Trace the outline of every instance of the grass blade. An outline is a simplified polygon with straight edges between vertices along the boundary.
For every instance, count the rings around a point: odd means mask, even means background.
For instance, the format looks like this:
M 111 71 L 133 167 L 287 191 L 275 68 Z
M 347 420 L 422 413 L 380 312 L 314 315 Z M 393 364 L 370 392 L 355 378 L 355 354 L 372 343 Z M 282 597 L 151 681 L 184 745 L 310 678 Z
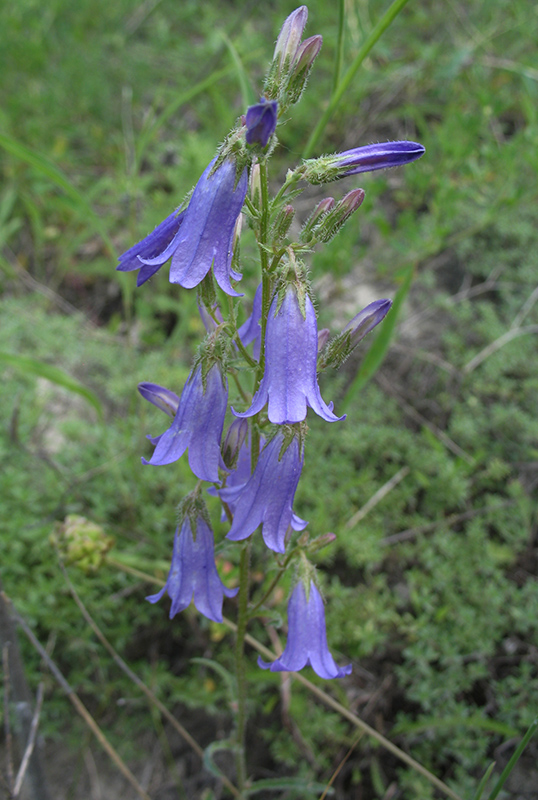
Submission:
M 489 795 L 488 800 L 495 800 L 499 794 L 512 771 L 527 745 L 538 729 L 538 715 L 531 724 L 523 738 L 501 774 L 495 786 Z
M 473 800 L 480 800 L 490 777 L 497 762 L 492 762 L 487 769 L 478 786 L 476 792 L 473 797 Z

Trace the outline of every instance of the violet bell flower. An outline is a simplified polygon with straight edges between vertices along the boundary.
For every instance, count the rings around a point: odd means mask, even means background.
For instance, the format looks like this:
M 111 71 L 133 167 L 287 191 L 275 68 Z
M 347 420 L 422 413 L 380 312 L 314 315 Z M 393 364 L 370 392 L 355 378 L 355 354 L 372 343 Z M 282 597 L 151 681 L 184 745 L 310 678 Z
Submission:
M 266 147 L 276 128 L 278 113 L 278 103 L 275 101 L 268 101 L 265 97 L 261 97 L 259 103 L 249 107 L 246 113 L 246 141 L 248 145 L 259 144 L 262 148 Z
M 281 451 L 284 441 L 284 434 L 279 431 L 276 435 L 262 450 L 254 471 L 246 483 L 218 490 L 219 497 L 234 509 L 234 519 L 227 538 L 235 541 L 247 539 L 261 523 L 264 542 L 272 550 L 279 553 L 285 553 L 286 534 L 290 525 L 295 530 L 303 530 L 308 523 L 293 513 L 292 506 L 304 461 L 298 439 L 295 435 L 282 456 Z
M 189 453 L 188 458 L 191 469 L 198 478 L 206 481 L 219 482 L 218 469 L 221 464 L 220 444 L 227 404 L 228 391 L 227 382 L 222 376 L 218 364 L 213 365 L 205 377 L 205 389 L 200 364 L 191 371 L 181 395 L 172 424 L 162 435 L 154 438 L 147 436 L 156 447 L 150 460 L 142 459 L 142 464 L 163 465 L 172 463 L 179 459 L 188 447 Z M 148 395 L 147 387 L 154 387 L 154 384 L 141 384 L 138 389 L 145 398 L 162 408 L 162 406 Z M 161 391 L 168 392 L 160 387 Z
M 127 271 L 140 270 L 137 277 L 137 286 L 141 286 L 160 269 L 161 263 L 153 266 L 142 263 L 141 258 L 152 259 L 162 253 L 170 244 L 179 230 L 185 216 L 185 210 L 180 213 L 176 210 L 155 228 L 153 232 L 119 256 L 119 263 L 117 270 L 126 272 Z
M 308 600 L 303 582 L 299 581 L 291 594 L 288 605 L 288 635 L 286 647 L 281 656 L 272 662 L 265 662 L 258 656 L 258 665 L 264 669 L 269 669 L 273 672 L 286 671 L 298 671 L 309 664 L 321 678 L 328 679 L 341 678 L 351 673 L 352 669 L 351 663 L 339 668 L 328 648 L 326 632 L 324 605 L 320 594 L 313 581 L 311 581 Z
M 243 169 L 236 182 L 236 162 L 228 158 L 213 172 L 216 159 L 212 160 L 198 181 L 186 210 L 177 217 L 173 215 L 158 226 L 154 232 L 120 256 L 118 270 L 128 271 L 140 268 L 139 284 L 152 275 L 171 258 L 170 282 L 179 284 L 186 289 L 198 286 L 212 266 L 217 283 L 224 292 L 232 296 L 242 296 L 231 287 L 230 279 L 239 280 L 242 276 L 231 268 L 234 230 L 245 199 L 248 183 L 247 170 Z
M 211 620 L 217 622 L 223 622 L 222 607 L 224 597 L 234 597 L 239 589 L 228 589 L 221 581 L 214 560 L 214 540 L 212 531 L 200 515 L 196 520 L 196 538 L 193 537 L 190 519 L 186 516 L 181 526 L 175 533 L 171 566 L 166 584 L 161 591 L 146 598 L 150 603 L 157 603 L 167 591 L 172 601 L 169 617 L 173 618 L 175 614 L 187 608 L 194 596 L 194 604 L 198 611 Z
M 346 416 L 338 417 L 332 412 L 332 403 L 328 406 L 322 399 L 317 381 L 316 369 L 318 350 L 318 340 L 316 314 L 309 296 L 305 296 L 305 317 L 303 317 L 294 287 L 289 285 L 280 308 L 278 292 L 272 301 L 267 322 L 265 345 L 265 373 L 249 409 L 243 413 L 233 412 L 237 417 L 250 417 L 261 411 L 268 401 L 268 419 L 275 424 L 294 423 L 305 420 L 308 405 L 322 418 L 330 422 L 342 420 Z

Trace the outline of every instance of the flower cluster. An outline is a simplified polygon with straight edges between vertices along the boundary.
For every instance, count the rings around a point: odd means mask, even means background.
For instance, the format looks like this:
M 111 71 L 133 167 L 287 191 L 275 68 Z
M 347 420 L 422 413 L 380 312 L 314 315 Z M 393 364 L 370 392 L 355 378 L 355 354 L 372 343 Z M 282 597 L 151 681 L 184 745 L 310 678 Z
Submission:
M 385 299 L 372 302 L 331 339 L 328 330 L 319 331 L 314 297 L 301 256 L 316 243 L 330 241 L 360 208 L 366 193 L 357 187 L 338 200 L 328 196 L 319 202 L 305 221 L 297 239 L 289 238 L 299 182 L 323 184 L 356 174 L 411 163 L 424 153 L 422 145 L 407 141 L 374 144 L 305 161 L 287 175 L 285 183 L 272 201 L 268 202 L 267 162 L 275 146 L 278 120 L 301 95 L 322 43 L 320 35 L 302 40 L 308 12 L 302 5 L 283 23 L 260 101 L 247 109 L 199 179 L 186 204 L 167 217 L 154 231 L 120 256 L 118 270 L 138 270 L 137 285 L 143 284 L 170 260 L 169 280 L 187 289 L 198 287 L 198 305 L 206 333 L 181 394 L 149 382 L 138 384 L 141 396 L 169 416 L 169 427 L 157 437 L 148 437 L 155 450 L 141 462 L 153 466 L 170 465 L 188 452 L 188 465 L 199 483 L 180 505 L 169 575 L 163 590 L 147 599 L 154 604 L 167 593 L 171 599 L 170 617 L 194 603 L 199 612 L 215 622 L 222 622 L 224 598 L 233 598 L 239 589 L 225 587 L 216 568 L 214 536 L 206 503 L 207 495 L 221 503 L 221 520 L 230 526 L 219 541 L 219 552 L 247 547 L 260 528 L 266 557 L 293 570 L 288 608 L 288 637 L 284 653 L 271 663 L 259 660 L 260 667 L 274 671 L 297 671 L 309 664 L 320 677 L 330 679 L 349 675 L 352 665 L 338 667 L 328 649 L 324 605 L 315 570 L 308 555 L 335 538 L 326 533 L 311 541 L 306 522 L 294 511 L 294 501 L 305 458 L 308 408 L 329 423 L 344 421 L 321 395 L 317 374 L 328 366 L 339 367 L 357 345 L 387 315 L 392 303 Z M 242 298 L 236 283 L 241 281 L 239 243 L 243 216 L 255 234 L 260 254 L 261 273 L 249 316 L 216 291 L 215 283 L 228 298 Z M 247 571 L 240 574 L 240 607 L 247 616 L 270 600 L 270 596 L 250 599 Z

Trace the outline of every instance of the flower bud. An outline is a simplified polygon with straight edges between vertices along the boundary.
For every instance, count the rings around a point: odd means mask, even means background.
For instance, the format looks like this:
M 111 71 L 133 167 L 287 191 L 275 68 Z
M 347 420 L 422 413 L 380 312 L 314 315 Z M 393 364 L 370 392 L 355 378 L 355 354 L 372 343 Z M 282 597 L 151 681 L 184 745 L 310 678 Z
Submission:
M 347 193 L 324 218 L 320 222 L 314 229 L 313 234 L 318 240 L 326 243 L 333 239 L 350 217 L 360 206 L 364 200 L 365 194 L 363 189 L 359 188 Z
M 297 103 L 303 92 L 311 69 L 316 58 L 320 51 L 323 39 L 321 35 L 316 35 L 309 38 L 302 43 L 297 51 L 290 76 L 287 89 L 287 101 L 291 104 Z
M 245 120 L 247 131 L 245 136 L 247 144 L 252 145 L 258 144 L 265 149 L 276 128 L 278 113 L 278 103 L 275 101 L 269 101 L 263 96 L 259 103 L 248 108 Z
M 286 64 L 292 64 L 295 59 L 297 52 L 308 17 L 308 9 L 304 4 L 291 13 L 285 21 L 280 32 L 276 42 L 273 60 L 278 62 L 278 76 L 279 78 L 285 68 Z
M 315 539 L 309 543 L 308 548 L 308 552 L 312 554 L 334 542 L 337 538 L 335 534 L 331 532 L 327 532 L 327 533 L 320 536 Z
M 381 299 L 371 303 L 355 316 L 345 327 L 341 333 L 351 332 L 349 342 L 352 349 L 356 347 L 361 340 L 375 327 L 383 320 L 390 309 L 392 305 L 392 301 L 388 299 Z
M 236 418 L 230 426 L 226 435 L 222 448 L 222 456 L 226 467 L 233 468 L 236 464 L 239 452 L 245 441 L 248 431 L 248 420 Z
M 261 188 L 260 167 L 259 163 L 255 163 L 251 169 L 250 182 L 250 196 L 253 204 L 257 207 L 259 207 L 261 198 Z
M 173 418 L 176 414 L 179 403 L 179 397 L 173 392 L 159 385 L 145 382 L 138 384 L 138 390 L 143 397 Z
M 321 221 L 335 206 L 335 200 L 331 197 L 327 197 L 318 203 L 311 215 L 304 225 L 300 235 L 301 241 L 308 242 L 312 237 L 313 231 Z
M 336 368 L 341 366 L 353 350 L 366 335 L 385 318 L 392 305 L 392 301 L 385 299 L 372 302 L 351 320 L 340 334 L 330 341 L 325 351 L 319 358 L 318 371 L 329 366 Z
M 397 141 L 369 145 L 315 159 L 306 160 L 303 164 L 303 176 L 305 180 L 313 184 L 324 183 L 359 173 L 377 170 L 406 164 L 416 160 L 424 154 L 425 148 L 419 143 L 408 141 Z
M 318 353 L 320 353 L 325 347 L 329 339 L 330 335 L 330 331 L 327 327 L 318 331 Z
M 279 211 L 274 224 L 274 232 L 275 238 L 281 240 L 286 236 L 293 221 L 295 214 L 295 209 L 290 205 L 286 205 Z

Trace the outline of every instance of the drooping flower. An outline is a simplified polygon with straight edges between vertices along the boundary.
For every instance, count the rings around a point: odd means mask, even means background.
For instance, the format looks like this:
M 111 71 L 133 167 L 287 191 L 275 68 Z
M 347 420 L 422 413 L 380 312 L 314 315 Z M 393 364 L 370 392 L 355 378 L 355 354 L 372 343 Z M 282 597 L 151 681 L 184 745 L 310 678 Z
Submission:
M 151 259 L 162 253 L 170 245 L 178 231 L 185 216 L 185 211 L 180 213 L 176 210 L 155 228 L 153 232 L 119 256 L 119 264 L 116 270 L 123 271 L 140 270 L 137 277 L 137 286 L 140 286 L 156 273 L 160 269 L 161 263 L 153 266 L 142 263 L 141 259 Z
M 352 664 L 340 667 L 336 664 L 328 648 L 325 621 L 325 615 L 323 601 L 315 583 L 311 579 L 309 589 L 309 596 L 307 600 L 304 583 L 300 580 L 291 594 L 288 605 L 288 637 L 285 649 L 281 656 L 273 662 L 264 662 L 259 656 L 258 665 L 264 669 L 269 669 L 274 672 L 283 671 L 298 671 L 309 664 L 319 676 L 325 679 L 339 678 L 352 673 Z
M 247 131 L 245 137 L 248 145 L 259 144 L 262 148 L 266 147 L 276 128 L 278 113 L 278 103 L 275 101 L 268 101 L 265 97 L 261 97 L 259 103 L 249 107 L 246 114 L 246 123 Z
M 218 467 L 221 462 L 220 451 L 220 444 L 227 404 L 228 389 L 227 382 L 222 376 L 218 365 L 214 364 L 208 371 L 204 381 L 202 377 L 202 368 L 200 364 L 191 371 L 181 395 L 172 425 L 163 434 L 149 440 L 157 446 L 149 462 L 142 457 L 143 464 L 163 465 L 172 463 L 179 459 L 188 447 L 189 453 L 188 458 L 190 467 L 196 476 L 202 480 L 218 482 Z M 148 399 L 147 395 L 140 391 Z
M 262 524 L 262 533 L 266 545 L 275 552 L 284 553 L 287 532 L 290 525 L 295 530 L 303 530 L 307 523 L 295 515 L 292 508 L 294 497 L 304 462 L 304 456 L 297 437 L 294 437 L 283 453 L 281 451 L 285 441 L 283 432 L 279 431 L 276 435 L 262 450 L 254 471 L 246 483 L 224 488 L 218 491 L 219 497 L 234 508 L 234 519 L 227 538 L 236 541 L 247 538 Z
M 217 282 L 223 291 L 232 296 L 242 296 L 231 287 L 230 279 L 239 280 L 241 276 L 231 268 L 234 230 L 246 195 L 248 180 L 246 168 L 237 177 L 235 160 L 228 158 L 214 170 L 216 159 L 212 160 L 198 181 L 186 210 L 178 217 L 169 217 L 151 234 L 120 257 L 119 270 L 128 271 L 141 267 L 146 280 L 171 258 L 170 282 L 179 284 L 185 288 L 192 288 L 198 285 L 212 267 Z
M 228 589 L 221 581 L 214 561 L 214 544 L 213 533 L 201 515 L 196 518 L 196 535 L 194 539 L 189 516 L 186 516 L 182 524 L 175 532 L 171 567 L 166 584 L 160 592 L 145 598 L 152 603 L 157 603 L 167 591 L 172 601 L 169 615 L 171 619 L 179 612 L 188 607 L 194 596 L 194 603 L 198 611 L 213 621 L 222 623 L 222 611 L 223 597 L 234 597 L 239 589 Z
M 272 301 L 267 322 L 265 344 L 265 373 L 249 409 L 241 414 L 232 409 L 237 417 L 249 417 L 259 412 L 268 401 L 268 419 L 275 424 L 294 423 L 305 420 L 308 405 L 326 421 L 332 422 L 344 419 L 333 414 L 332 405 L 327 405 L 322 399 L 317 381 L 316 368 L 318 349 L 318 340 L 316 314 L 309 296 L 305 296 L 305 316 L 303 317 L 296 292 L 290 284 L 280 307 L 277 293 Z

